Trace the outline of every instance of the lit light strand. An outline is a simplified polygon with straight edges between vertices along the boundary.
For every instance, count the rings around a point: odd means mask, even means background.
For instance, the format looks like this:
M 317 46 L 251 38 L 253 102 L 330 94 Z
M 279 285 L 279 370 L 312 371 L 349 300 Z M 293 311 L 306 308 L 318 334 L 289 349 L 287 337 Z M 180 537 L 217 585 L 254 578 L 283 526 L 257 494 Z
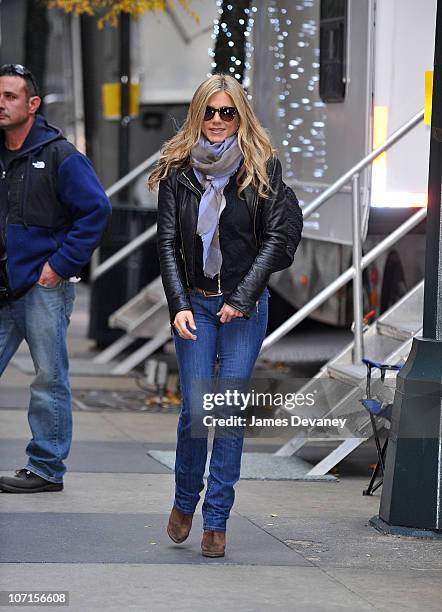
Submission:
M 244 33 L 244 39 L 245 55 L 244 66 L 242 66 L 243 61 L 238 57 L 243 55 L 242 50 L 236 49 L 234 40 L 229 40 L 227 44 L 231 51 L 231 54 L 226 71 L 238 80 L 243 79 L 244 71 L 250 69 L 249 60 L 253 51 L 248 40 L 252 31 L 253 23 L 251 16 L 252 10 L 245 8 L 243 12 L 245 14 L 238 19 L 238 29 L 242 29 Z M 208 48 L 208 54 L 211 60 L 212 73 L 209 73 L 207 76 L 217 72 L 218 65 L 216 61 L 215 44 L 221 32 L 228 39 L 232 39 L 232 33 L 229 29 L 227 23 L 221 21 L 223 14 L 223 4 L 222 0 L 216 0 L 217 12 L 219 17 L 213 20 L 213 29 L 211 37 L 214 42 L 213 48 Z M 224 10 L 233 11 L 233 4 L 225 4 Z M 248 83 L 243 83 L 246 88 Z
M 315 7 L 312 0 L 298 0 L 296 4 L 287 3 L 287 8 L 278 0 L 269 0 L 266 10 L 266 22 L 271 34 L 268 50 L 272 55 L 272 63 L 275 85 L 274 90 L 275 108 L 269 110 L 273 115 L 268 122 L 269 126 L 274 126 L 273 137 L 277 134 L 279 141 L 275 143 L 284 161 L 286 177 L 291 178 L 301 175 L 317 181 L 325 177 L 328 167 L 326 163 L 326 143 L 325 139 L 326 113 L 325 105 L 319 98 L 319 68 L 318 27 L 317 18 L 312 18 L 312 11 Z
M 270 41 L 266 49 L 257 48 L 257 58 L 263 52 L 271 53 L 273 73 L 274 85 L 268 84 L 274 94 L 274 105 L 263 110 L 264 119 L 272 134 L 273 139 L 283 161 L 287 178 L 302 177 L 313 182 L 325 179 L 328 171 L 325 132 L 327 122 L 326 105 L 319 99 L 319 59 L 318 20 L 313 11 L 317 5 L 311 0 L 287 0 L 286 6 L 279 0 L 269 0 L 264 4 L 259 2 L 244 11 L 245 15 L 239 21 L 239 26 L 244 27 L 245 47 L 245 70 L 244 87 L 249 90 L 251 67 L 255 54 L 254 41 L 254 31 L 255 21 L 265 19 L 264 26 L 270 34 Z M 228 38 L 232 37 L 226 23 L 222 21 L 222 0 L 217 0 L 218 16 L 213 23 L 212 38 L 215 42 L 221 30 Z M 237 54 L 233 48 L 228 71 L 236 77 Z M 217 68 L 214 49 L 208 49 L 213 71 Z M 312 186 L 312 193 L 318 192 L 320 188 Z M 248 90 L 248 97 L 252 101 L 252 93 Z

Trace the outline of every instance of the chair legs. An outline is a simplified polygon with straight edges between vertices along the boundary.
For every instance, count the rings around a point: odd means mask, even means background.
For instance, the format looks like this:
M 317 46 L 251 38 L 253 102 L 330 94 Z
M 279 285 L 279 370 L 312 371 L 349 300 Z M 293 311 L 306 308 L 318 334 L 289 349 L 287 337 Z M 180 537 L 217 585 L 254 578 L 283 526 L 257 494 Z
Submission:
M 373 414 L 370 413 L 370 417 L 372 425 L 375 441 L 378 457 L 378 463 L 379 463 L 382 474 L 383 476 L 384 474 L 384 463 L 383 456 L 380 444 L 379 435 L 376 425 L 376 423 Z
M 373 471 L 370 482 L 367 488 L 363 490 L 363 495 L 366 496 L 371 495 L 383 484 L 384 466 L 384 460 L 387 447 L 388 443 L 388 436 L 384 442 L 381 449 L 379 439 L 378 433 L 374 425 L 375 439 L 378 452 L 378 461 Z M 381 472 L 382 476 L 380 480 L 375 484 L 375 482 L 378 476 L 379 472 Z
M 388 443 L 388 433 L 381 448 L 379 433 L 376 426 L 375 413 L 378 417 L 382 417 L 391 423 L 391 414 L 392 404 L 383 404 L 382 400 L 372 397 L 371 387 L 372 377 L 372 369 L 380 368 L 380 379 L 383 384 L 385 380 L 386 372 L 391 370 L 398 372 L 404 365 L 390 365 L 368 359 L 362 359 L 367 368 L 366 387 L 366 396 L 365 400 L 360 400 L 369 413 L 375 441 L 378 457 L 378 461 L 374 469 L 367 489 L 363 490 L 363 495 L 371 495 L 383 484 L 384 470 L 385 463 L 384 459 Z M 376 479 L 381 476 L 379 481 L 375 484 Z

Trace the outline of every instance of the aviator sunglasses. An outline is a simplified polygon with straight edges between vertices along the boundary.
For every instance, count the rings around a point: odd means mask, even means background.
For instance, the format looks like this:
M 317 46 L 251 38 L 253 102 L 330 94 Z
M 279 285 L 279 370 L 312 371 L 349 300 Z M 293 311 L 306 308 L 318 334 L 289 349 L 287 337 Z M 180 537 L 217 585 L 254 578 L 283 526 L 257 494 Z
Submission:
M 39 94 L 37 85 L 33 75 L 27 68 L 20 64 L 5 64 L 0 67 L 0 76 L 19 76 L 30 82 L 34 90 L 36 96 L 40 95 Z
M 231 122 L 234 118 L 237 113 L 237 108 L 235 107 L 223 106 L 219 108 L 215 108 L 211 106 L 207 106 L 205 112 L 204 117 L 204 121 L 208 121 L 214 118 L 216 112 L 218 112 L 220 119 L 226 122 Z

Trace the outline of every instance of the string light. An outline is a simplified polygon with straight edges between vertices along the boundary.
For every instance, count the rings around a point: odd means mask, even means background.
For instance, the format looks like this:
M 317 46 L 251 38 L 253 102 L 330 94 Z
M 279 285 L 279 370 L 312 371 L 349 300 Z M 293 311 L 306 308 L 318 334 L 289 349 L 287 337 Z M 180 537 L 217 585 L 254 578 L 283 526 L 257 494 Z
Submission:
M 275 104 L 262 109 L 261 118 L 265 126 L 269 128 L 275 144 L 284 163 L 287 178 L 310 175 L 314 179 L 324 178 L 328 169 L 325 130 L 327 119 L 326 106 L 319 98 L 318 92 L 319 72 L 318 21 L 312 18 L 312 9 L 317 5 L 311 0 L 286 0 L 286 6 L 281 6 L 282 1 L 270 0 L 264 2 L 256 0 L 238 20 L 238 27 L 243 28 L 245 44 L 244 79 L 243 84 L 248 91 L 250 83 L 250 73 L 255 55 L 254 40 L 254 28 L 257 23 L 266 31 L 267 47 L 257 47 L 256 59 L 258 70 L 260 54 L 266 53 L 270 54 L 273 71 L 271 75 L 265 75 Z M 221 30 L 229 39 L 233 36 L 225 22 L 221 23 L 222 0 L 216 0 L 218 18 L 214 19 L 212 39 L 216 39 Z M 233 41 L 229 41 L 232 51 L 229 57 L 228 72 L 239 79 L 241 62 L 238 58 L 239 50 L 235 50 Z M 211 67 L 216 71 L 215 52 L 210 48 Z M 248 98 L 252 101 L 252 91 L 247 92 Z M 318 188 L 312 187 L 310 191 L 314 194 Z M 224 7 L 230 12 L 231 3 Z
M 253 47 L 248 40 L 251 34 L 253 26 L 253 19 L 250 14 L 257 11 L 250 10 L 246 8 L 243 16 L 238 19 L 238 29 L 242 30 L 244 34 L 245 57 L 244 66 L 244 70 L 249 70 L 251 66 L 248 60 L 251 59 L 253 52 Z M 232 40 L 228 40 L 227 45 L 232 51 L 227 68 L 227 72 L 233 75 L 237 80 L 241 80 L 242 76 L 240 68 L 243 62 L 236 56 L 242 54 L 242 49 L 235 50 L 235 42 Z M 221 31 L 228 39 L 232 38 L 232 32 L 228 29 L 228 24 L 224 21 L 220 23 L 220 19 L 216 18 L 213 22 L 213 29 L 211 37 L 215 42 Z M 215 59 L 215 48 L 209 50 L 208 54 L 211 59 L 211 67 L 215 73 L 218 66 Z M 223 15 L 222 0 L 216 0 L 217 12 L 220 17 Z M 225 11 L 233 11 L 233 5 L 228 3 L 225 7 Z M 247 89 L 247 78 L 243 84 Z
M 273 94 L 274 106 L 264 108 L 261 118 L 270 130 L 275 144 L 284 163 L 286 176 L 291 179 L 302 174 L 311 176 L 316 179 L 322 178 L 327 171 L 326 158 L 326 145 L 324 131 L 326 123 L 326 107 L 318 98 L 319 65 L 318 26 L 317 20 L 312 19 L 312 9 L 315 5 L 312 0 L 287 1 L 286 6 L 281 6 L 281 1 L 267 0 L 263 7 L 263 2 L 257 3 L 261 12 L 257 17 L 258 6 L 252 6 L 251 10 L 255 18 L 260 20 L 261 27 L 266 31 L 269 43 L 266 49 L 258 50 L 257 62 L 259 62 L 259 53 L 271 53 L 274 84 L 268 83 Z M 251 47 L 247 49 L 246 58 L 250 60 L 254 50 L 250 42 Z

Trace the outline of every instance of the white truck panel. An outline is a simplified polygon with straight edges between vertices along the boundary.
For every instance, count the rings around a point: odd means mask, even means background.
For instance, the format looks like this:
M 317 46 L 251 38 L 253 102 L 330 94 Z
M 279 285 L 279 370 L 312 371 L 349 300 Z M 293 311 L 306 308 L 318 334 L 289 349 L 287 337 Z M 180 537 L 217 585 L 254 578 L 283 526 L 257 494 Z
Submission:
M 375 38 L 374 130 L 378 140 L 382 140 L 397 129 L 421 109 L 424 104 L 424 76 L 426 70 L 431 70 L 433 65 L 436 6 L 436 0 L 422 0 L 418 2 L 411 0 L 377 0 Z M 371 202 L 373 206 L 393 206 L 397 207 L 426 204 L 427 198 L 429 140 L 429 128 L 422 124 L 418 126 L 374 165 L 373 172 L 372 198 Z
M 133 54 L 138 60 L 135 67 L 140 76 L 141 91 L 140 100 L 142 104 L 156 104 L 189 103 L 195 90 L 211 71 L 211 59 L 207 51 L 215 45 L 212 36 L 214 19 L 218 17 L 218 8 L 215 0 L 192 0 L 191 7 L 200 18 L 199 24 L 176 3 L 172 16 L 168 13 L 146 14 L 138 21 L 138 33 L 136 47 Z

